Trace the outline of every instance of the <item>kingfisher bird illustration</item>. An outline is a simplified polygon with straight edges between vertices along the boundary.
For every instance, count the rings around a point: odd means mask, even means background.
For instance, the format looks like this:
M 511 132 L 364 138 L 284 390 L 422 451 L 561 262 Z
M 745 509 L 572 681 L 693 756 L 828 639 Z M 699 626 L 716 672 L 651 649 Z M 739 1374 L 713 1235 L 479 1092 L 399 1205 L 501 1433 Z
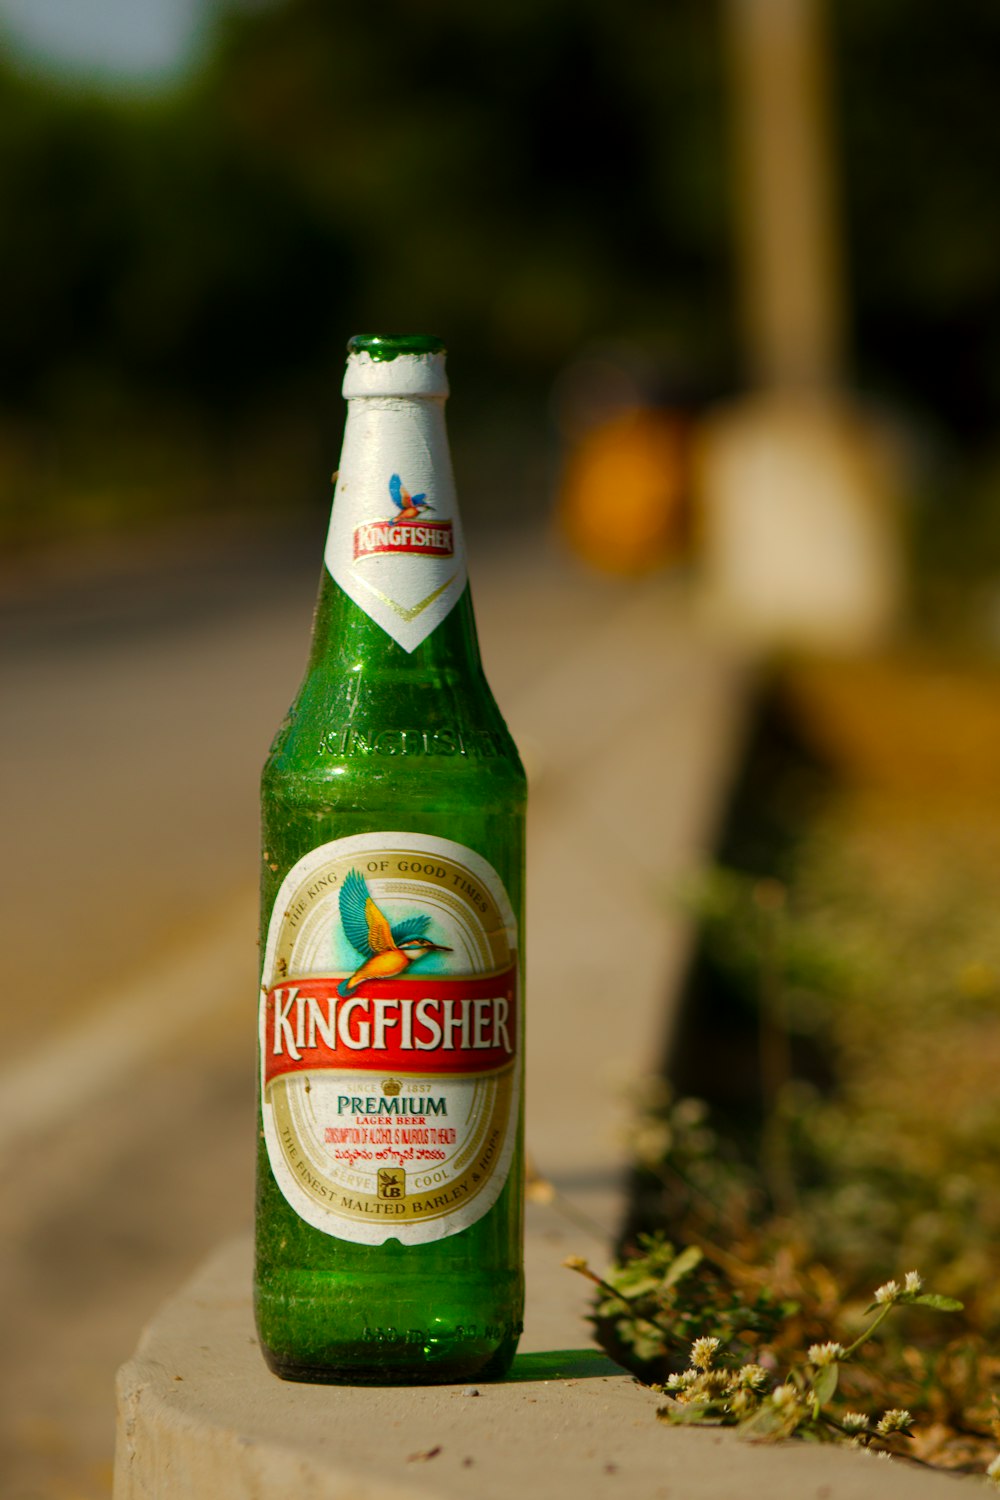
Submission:
M 451 952 L 451 948 L 434 943 L 424 936 L 431 919 L 426 913 L 410 917 L 392 926 L 372 898 L 364 877 L 353 868 L 348 874 L 340 891 L 339 902 L 342 925 L 349 942 L 365 958 L 361 966 L 338 986 L 338 993 L 347 998 L 366 980 L 391 978 L 404 972 L 415 962 L 432 952 Z
M 411 496 L 402 484 L 400 474 L 392 474 L 389 483 L 389 489 L 392 500 L 400 513 L 396 521 L 410 522 L 417 519 L 424 510 L 434 509 L 426 499 L 425 493 Z

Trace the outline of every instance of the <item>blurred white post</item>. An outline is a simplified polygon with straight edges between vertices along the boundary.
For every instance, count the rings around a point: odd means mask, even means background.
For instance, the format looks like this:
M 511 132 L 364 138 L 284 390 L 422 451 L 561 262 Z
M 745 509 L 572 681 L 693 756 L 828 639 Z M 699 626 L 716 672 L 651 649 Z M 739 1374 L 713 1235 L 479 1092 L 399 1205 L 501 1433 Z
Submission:
M 832 155 L 823 0 L 724 0 L 727 38 L 732 60 L 733 165 L 747 367 L 757 393 L 713 415 L 705 425 L 698 472 L 706 587 L 713 614 L 753 644 L 848 649 L 868 648 L 883 637 L 898 614 L 901 574 L 892 456 L 870 422 L 853 409 L 843 394 L 845 301 Z

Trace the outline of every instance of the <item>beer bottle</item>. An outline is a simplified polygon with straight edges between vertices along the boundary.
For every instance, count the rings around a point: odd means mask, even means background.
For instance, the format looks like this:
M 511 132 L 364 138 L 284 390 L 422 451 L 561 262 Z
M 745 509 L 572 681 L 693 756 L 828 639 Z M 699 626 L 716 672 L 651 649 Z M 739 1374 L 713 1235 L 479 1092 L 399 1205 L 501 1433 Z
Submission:
M 521 986 L 525 781 L 518 755 L 481 668 L 444 420 L 447 387 L 443 344 L 426 336 L 359 336 L 350 340 L 344 389 L 348 411 L 308 668 L 297 697 L 275 739 L 263 772 L 259 1139 L 255 1298 L 259 1336 L 269 1366 L 284 1378 L 309 1381 L 434 1382 L 500 1376 L 513 1358 L 522 1316 Z

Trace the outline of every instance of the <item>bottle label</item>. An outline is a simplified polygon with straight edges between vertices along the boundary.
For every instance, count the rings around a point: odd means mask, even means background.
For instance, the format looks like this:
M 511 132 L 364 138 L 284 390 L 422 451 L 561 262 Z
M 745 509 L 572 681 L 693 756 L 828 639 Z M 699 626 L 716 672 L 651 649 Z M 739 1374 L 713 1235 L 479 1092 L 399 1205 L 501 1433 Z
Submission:
M 401 832 L 345 837 L 312 850 L 292 868 L 277 893 L 266 940 L 259 1017 L 263 1129 L 271 1168 L 284 1197 L 303 1220 L 334 1237 L 376 1245 L 391 1237 L 412 1245 L 444 1238 L 474 1223 L 494 1204 L 507 1179 L 515 1143 L 520 1091 L 520 1026 L 516 921 L 498 874 L 477 853 L 449 840 Z
M 448 614 L 467 584 L 465 554 L 445 429 L 442 400 L 405 399 L 382 396 L 351 401 L 325 554 L 327 568 L 340 587 L 407 652 L 414 650 Z

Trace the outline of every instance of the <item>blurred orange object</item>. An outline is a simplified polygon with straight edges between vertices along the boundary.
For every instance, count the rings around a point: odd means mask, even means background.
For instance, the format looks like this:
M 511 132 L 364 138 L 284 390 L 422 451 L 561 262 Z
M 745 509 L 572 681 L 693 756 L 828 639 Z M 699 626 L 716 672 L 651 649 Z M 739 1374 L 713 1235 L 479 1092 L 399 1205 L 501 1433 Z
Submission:
M 680 556 L 687 541 L 687 431 L 685 422 L 674 413 L 645 408 L 629 408 L 586 432 L 569 455 L 560 489 L 557 513 L 559 525 L 575 554 L 597 569 L 618 574 L 639 574 L 651 571 Z

